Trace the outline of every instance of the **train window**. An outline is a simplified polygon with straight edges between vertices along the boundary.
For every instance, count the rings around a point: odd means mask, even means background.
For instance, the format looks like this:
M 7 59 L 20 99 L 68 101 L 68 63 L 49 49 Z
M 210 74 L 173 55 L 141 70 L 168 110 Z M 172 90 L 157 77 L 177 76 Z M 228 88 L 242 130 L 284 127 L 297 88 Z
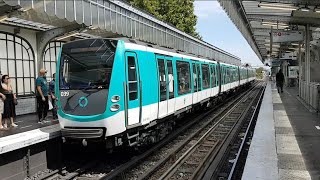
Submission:
M 220 82 L 222 86 L 224 83 L 224 70 L 222 66 L 220 65 L 219 69 L 220 67 L 220 72 L 219 70 L 220 74 Z
M 235 75 L 236 77 L 235 70 L 232 66 L 231 73 L 231 79 L 232 77 L 231 82 L 234 82 L 236 78 Z
M 210 78 L 209 65 L 205 64 L 202 64 L 202 83 L 203 89 L 206 89 L 210 87 Z
M 197 64 L 197 72 L 198 76 L 197 81 L 198 79 L 198 91 L 201 91 L 201 79 L 200 68 L 200 64 Z
M 188 62 L 177 61 L 176 63 L 176 67 L 178 82 L 178 86 L 179 88 L 178 93 L 179 95 L 187 93 L 191 91 L 190 80 L 190 66 Z
M 223 84 L 227 84 L 227 71 L 226 67 L 223 67 L 223 70 L 224 74 L 223 72 L 224 78 L 223 76 L 224 81 Z
M 241 80 L 244 79 L 243 73 L 243 69 L 240 69 L 240 78 Z
M 210 67 L 210 72 L 211 74 L 210 73 L 211 83 L 211 87 L 214 87 L 214 78 L 213 65 L 208 66 Z
M 169 90 L 169 99 L 175 98 L 174 97 L 174 77 L 173 72 L 172 61 L 167 61 L 168 75 L 168 80 L 169 82 L 168 81 L 169 88 L 168 86 Z
M 211 66 L 212 74 L 212 87 L 216 87 L 216 72 L 215 65 L 213 65 Z
M 196 64 L 193 64 L 193 79 L 194 85 L 193 83 L 194 88 L 194 92 L 197 92 L 198 90 L 198 79 L 197 81 L 198 77 L 197 71 L 196 67 Z
M 226 79 L 225 84 L 228 84 L 230 82 L 230 78 L 229 69 L 230 68 L 226 67 L 225 70 L 226 71 L 225 76 Z
M 159 79 L 159 85 L 160 97 L 160 101 L 163 101 L 167 99 L 167 93 L 166 95 L 167 89 L 167 85 L 165 69 L 165 64 L 164 59 L 158 59 L 158 63 Z
M 132 56 L 128 56 L 128 80 L 129 88 L 128 86 L 129 92 L 129 100 L 133 100 L 137 99 L 138 85 L 136 73 L 136 67 L 135 58 Z

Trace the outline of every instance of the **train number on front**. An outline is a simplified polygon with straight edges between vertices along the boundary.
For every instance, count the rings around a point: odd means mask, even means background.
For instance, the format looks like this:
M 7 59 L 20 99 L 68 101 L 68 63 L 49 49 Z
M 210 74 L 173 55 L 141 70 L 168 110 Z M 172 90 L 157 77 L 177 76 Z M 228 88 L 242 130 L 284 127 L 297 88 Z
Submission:
M 69 92 L 67 91 L 62 91 L 61 93 L 61 97 L 64 97 L 69 96 Z

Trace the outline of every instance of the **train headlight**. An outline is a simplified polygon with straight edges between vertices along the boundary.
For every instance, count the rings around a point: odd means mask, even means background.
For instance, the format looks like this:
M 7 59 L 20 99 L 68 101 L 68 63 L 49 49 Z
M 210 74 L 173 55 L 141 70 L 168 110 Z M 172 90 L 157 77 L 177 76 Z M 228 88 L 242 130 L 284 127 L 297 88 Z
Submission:
M 113 97 L 112 95 L 111 102 L 115 103 L 119 101 L 120 101 L 120 96 L 116 95 L 114 95 Z
M 120 109 L 120 105 L 119 104 L 115 104 L 111 106 L 110 109 L 112 112 L 117 111 Z

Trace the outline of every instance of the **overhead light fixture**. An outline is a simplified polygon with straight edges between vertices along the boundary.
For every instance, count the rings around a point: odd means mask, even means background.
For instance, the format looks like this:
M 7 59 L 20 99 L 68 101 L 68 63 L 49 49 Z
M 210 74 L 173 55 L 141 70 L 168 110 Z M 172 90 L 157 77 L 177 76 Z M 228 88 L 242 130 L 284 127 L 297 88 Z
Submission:
M 19 9 L 18 10 L 18 11 L 23 12 L 29 11 L 27 10 L 29 9 L 21 8 Z
M 288 49 L 293 50 L 297 50 L 299 48 L 288 47 Z
M 285 26 L 289 26 L 288 25 L 287 23 L 275 22 L 271 22 L 263 21 L 262 23 L 263 25 L 266 24 L 270 25 L 268 24 L 273 25 Z
M 2 22 L 6 20 L 7 18 L 8 20 L 8 16 L 4 16 L 0 17 L 0 22 Z
M 319 13 L 320 13 L 320 8 L 316 8 L 315 7 L 314 12 Z
M 310 9 L 306 4 L 304 7 L 300 7 L 298 10 L 305 12 L 309 12 L 310 10 Z
M 79 35 L 79 33 L 77 32 L 75 33 L 73 33 L 59 38 L 56 40 L 60 40 L 65 39 L 69 37 L 76 36 L 74 35 Z
M 95 26 L 92 25 L 88 26 L 88 29 L 93 30 L 97 29 L 99 27 L 93 27 Z
M 275 3 L 270 3 L 262 2 L 258 4 L 258 7 L 269 9 L 282 10 L 286 10 L 291 11 L 296 10 L 300 7 L 297 7 L 291 4 Z
M 277 24 L 279 25 L 275 24 L 262 23 L 263 26 L 269 26 L 281 28 L 287 28 L 290 26 L 288 25 L 281 25 Z
M 271 46 L 275 48 L 280 48 L 280 45 L 274 44 Z M 270 44 L 264 44 L 265 46 L 270 47 Z

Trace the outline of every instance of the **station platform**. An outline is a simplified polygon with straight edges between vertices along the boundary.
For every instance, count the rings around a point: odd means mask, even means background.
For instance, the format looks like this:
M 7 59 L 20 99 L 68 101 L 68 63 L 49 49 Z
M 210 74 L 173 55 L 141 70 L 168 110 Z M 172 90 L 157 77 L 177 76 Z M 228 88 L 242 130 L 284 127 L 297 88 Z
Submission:
M 254 132 L 244 169 L 242 178 L 243 180 L 260 179 L 268 179 L 273 180 L 278 179 L 282 180 L 313 179 L 320 179 L 320 127 L 320 117 L 315 113 L 308 109 L 299 98 L 298 93 L 298 88 L 284 88 L 284 92 L 279 94 L 273 82 L 268 82 Z
M 15 150 L 28 146 L 41 142 L 60 136 L 60 127 L 57 120 L 53 120 L 52 116 L 48 116 L 47 120 L 41 124 L 37 123 L 38 119 L 36 114 L 29 114 L 27 115 L 22 115 L 16 117 L 14 122 L 19 126 L 17 127 L 12 127 L 5 129 L 0 129 L 0 154 L 2 154 Z

